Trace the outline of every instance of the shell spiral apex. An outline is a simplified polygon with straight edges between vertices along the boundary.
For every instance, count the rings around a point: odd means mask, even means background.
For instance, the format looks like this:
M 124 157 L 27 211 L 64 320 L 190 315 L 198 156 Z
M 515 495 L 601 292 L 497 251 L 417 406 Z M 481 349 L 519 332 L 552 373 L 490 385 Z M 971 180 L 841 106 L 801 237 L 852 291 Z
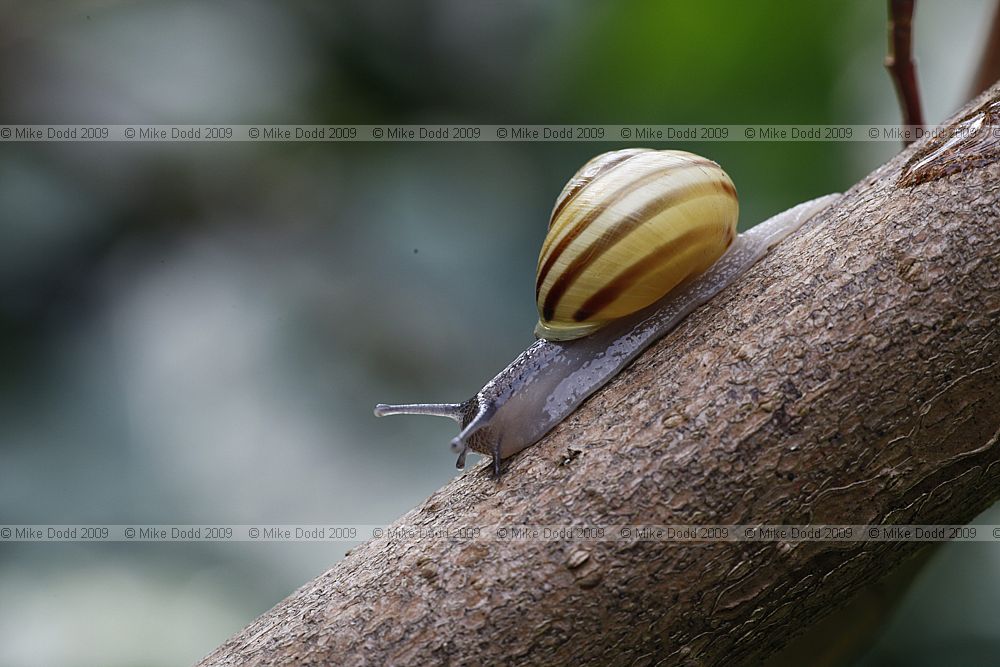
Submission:
M 722 255 L 736 237 L 738 204 L 735 186 L 717 162 L 683 151 L 634 148 L 604 153 L 587 162 L 566 185 L 556 201 L 538 260 L 536 279 L 536 297 L 539 319 L 535 335 L 549 340 L 569 340 L 588 335 L 612 321 L 634 313 L 654 303 L 686 279 L 704 272 Z

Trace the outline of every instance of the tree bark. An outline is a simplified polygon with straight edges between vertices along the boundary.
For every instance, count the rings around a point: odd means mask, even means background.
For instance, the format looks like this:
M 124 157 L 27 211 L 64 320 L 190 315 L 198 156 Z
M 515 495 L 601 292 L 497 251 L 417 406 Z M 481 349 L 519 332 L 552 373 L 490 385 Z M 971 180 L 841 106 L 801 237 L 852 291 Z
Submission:
M 647 352 L 537 445 L 514 457 L 500 482 L 491 479 L 487 462 L 453 481 L 396 523 L 430 528 L 460 525 L 683 524 L 962 524 L 1000 497 L 1000 121 L 987 110 L 1000 106 L 1000 86 L 995 86 L 951 122 L 983 109 L 994 130 L 938 156 L 934 139 L 920 141 L 853 187 L 817 224 L 789 238 L 743 277 Z M 205 659 L 201 665 L 337 665 L 522 664 L 569 665 L 734 664 L 761 661 L 800 631 L 888 572 L 921 546 L 913 542 L 744 542 L 396 541 L 375 538 L 263 615 Z

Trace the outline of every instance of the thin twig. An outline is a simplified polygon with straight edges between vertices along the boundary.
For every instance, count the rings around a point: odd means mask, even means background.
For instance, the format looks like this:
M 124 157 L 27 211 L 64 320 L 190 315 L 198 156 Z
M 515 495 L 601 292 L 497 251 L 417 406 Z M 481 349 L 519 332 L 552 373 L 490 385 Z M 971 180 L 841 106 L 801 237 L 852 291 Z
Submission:
M 915 0 L 889 0 L 889 20 L 888 24 L 889 48 L 885 61 L 885 65 L 893 79 L 902 110 L 904 126 L 922 128 L 923 120 L 915 68 L 912 52 L 912 22 Z M 911 144 L 914 137 L 908 132 L 904 132 L 904 146 Z
M 998 1 L 994 14 L 991 26 L 975 78 L 973 82 L 969 97 L 973 98 L 989 87 L 1000 78 L 1000 3 Z

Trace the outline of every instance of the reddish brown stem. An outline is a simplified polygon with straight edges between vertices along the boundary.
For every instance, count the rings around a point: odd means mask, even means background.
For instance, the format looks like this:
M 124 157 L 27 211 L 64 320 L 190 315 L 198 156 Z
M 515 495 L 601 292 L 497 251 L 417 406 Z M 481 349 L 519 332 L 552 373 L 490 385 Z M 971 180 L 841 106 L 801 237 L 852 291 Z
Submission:
M 1000 78 L 1000 2 L 995 9 L 990 30 L 970 93 L 970 98 L 976 96 L 989 87 Z
M 909 128 L 924 126 L 914 60 L 912 53 L 912 22 L 915 0 L 889 0 L 889 20 L 888 24 L 889 46 L 885 64 L 893 80 L 903 113 L 903 124 Z M 912 132 L 904 132 L 904 146 L 913 142 Z

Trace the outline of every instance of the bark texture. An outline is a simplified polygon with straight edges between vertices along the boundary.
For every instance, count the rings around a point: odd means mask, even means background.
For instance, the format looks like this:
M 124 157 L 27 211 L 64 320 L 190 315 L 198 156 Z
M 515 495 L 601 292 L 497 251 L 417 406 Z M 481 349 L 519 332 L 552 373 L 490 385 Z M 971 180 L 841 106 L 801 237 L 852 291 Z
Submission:
M 935 163 L 934 141 L 921 141 L 853 187 L 820 223 L 794 236 L 633 364 L 537 445 L 512 458 L 500 483 L 490 479 L 487 462 L 452 482 L 398 521 L 425 526 L 517 524 L 762 524 L 965 523 L 1000 496 L 1000 170 L 998 125 L 993 137 L 963 144 L 942 157 L 953 168 L 933 170 L 899 185 L 902 168 L 916 152 Z M 748 543 L 394 542 L 376 538 L 288 597 L 206 658 L 202 665 L 336 664 L 340 665 L 519 664 L 569 665 L 738 664 L 757 662 L 918 549 L 917 543 Z M 998 85 L 965 110 L 981 109 L 1000 96 Z M 969 152 L 968 169 L 963 169 L 955 150 Z

